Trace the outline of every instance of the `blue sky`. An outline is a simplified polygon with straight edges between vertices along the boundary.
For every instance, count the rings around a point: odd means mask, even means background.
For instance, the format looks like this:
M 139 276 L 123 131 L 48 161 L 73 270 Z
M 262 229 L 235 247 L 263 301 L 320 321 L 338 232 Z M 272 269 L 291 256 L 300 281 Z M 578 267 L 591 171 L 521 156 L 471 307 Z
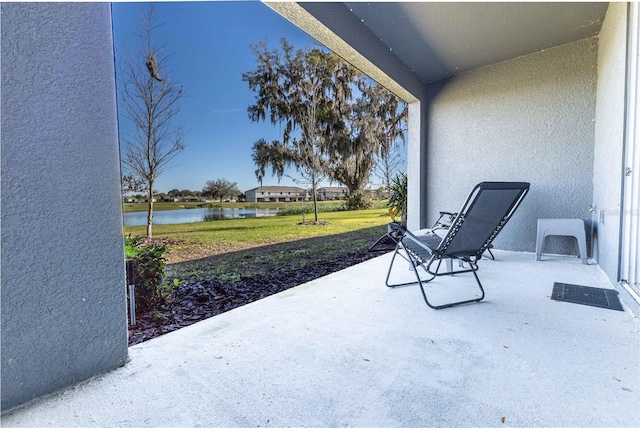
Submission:
M 185 148 L 158 179 L 156 185 L 157 192 L 167 192 L 174 188 L 180 189 L 201 190 L 207 180 L 224 178 L 236 183 L 243 192 L 259 185 L 254 173 L 255 167 L 251 158 L 251 145 L 261 137 L 269 141 L 280 137 L 279 129 L 268 123 L 252 123 L 247 116 L 247 107 L 254 102 L 255 95 L 242 80 L 242 73 L 252 70 L 257 66 L 250 46 L 265 40 L 272 49 L 278 47 L 280 38 L 284 37 L 295 47 L 311 46 L 315 43 L 313 39 L 260 2 L 160 2 L 155 5 L 156 22 L 163 24 L 153 34 L 154 42 L 162 48 L 162 55 L 168 57 L 167 63 L 174 81 L 185 86 L 188 95 L 183 98 L 183 108 L 176 120 L 186 130 Z M 124 46 L 137 46 L 138 39 L 132 32 L 140 28 L 137 22 L 141 3 L 112 3 L 114 40 L 116 59 Z M 279 181 L 268 172 L 263 185 L 276 185 Z M 295 185 L 285 176 L 279 183 L 283 185 Z

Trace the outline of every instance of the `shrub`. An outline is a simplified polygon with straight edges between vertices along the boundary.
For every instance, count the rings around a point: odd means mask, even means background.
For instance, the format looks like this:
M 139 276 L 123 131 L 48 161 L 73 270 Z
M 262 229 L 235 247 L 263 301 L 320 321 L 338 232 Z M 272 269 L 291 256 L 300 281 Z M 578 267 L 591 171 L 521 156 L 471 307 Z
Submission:
M 136 286 L 136 303 L 146 307 L 155 307 L 162 304 L 166 304 L 174 288 L 175 284 L 164 281 L 164 272 L 165 264 L 164 253 L 167 247 L 155 245 L 142 246 L 139 238 L 126 237 L 125 240 L 125 253 L 127 260 L 132 261 L 134 265 L 133 272 L 133 282 Z
M 390 214 L 394 220 L 396 216 L 400 215 L 401 219 L 401 224 L 406 227 L 407 219 L 407 190 L 408 180 L 406 174 L 401 173 L 392 179 L 391 186 L 391 194 L 387 205 L 390 210 Z
M 362 210 L 371 208 L 372 202 L 370 192 L 362 190 L 357 190 L 351 194 L 345 204 L 346 210 Z

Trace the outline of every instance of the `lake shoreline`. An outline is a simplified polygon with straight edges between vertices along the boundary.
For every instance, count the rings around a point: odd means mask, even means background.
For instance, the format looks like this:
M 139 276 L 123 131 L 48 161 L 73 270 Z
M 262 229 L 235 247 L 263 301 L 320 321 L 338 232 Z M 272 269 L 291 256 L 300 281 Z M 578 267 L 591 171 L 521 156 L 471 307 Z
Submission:
M 179 224 L 236 219 L 267 217 L 278 215 L 279 208 L 245 208 L 243 207 L 237 208 L 207 207 L 205 208 L 200 208 L 165 210 L 154 211 L 153 223 L 156 225 L 167 224 Z M 123 213 L 123 222 L 124 226 L 143 226 L 147 224 L 147 211 L 136 211 Z
M 261 202 L 257 203 L 249 202 L 154 202 L 154 212 L 159 211 L 186 209 L 209 208 L 272 208 L 285 209 L 305 207 L 312 207 L 313 203 L 310 201 L 306 202 Z M 123 212 L 147 212 L 148 208 L 148 203 L 123 203 Z M 329 205 L 341 205 L 346 201 L 319 201 L 318 206 Z

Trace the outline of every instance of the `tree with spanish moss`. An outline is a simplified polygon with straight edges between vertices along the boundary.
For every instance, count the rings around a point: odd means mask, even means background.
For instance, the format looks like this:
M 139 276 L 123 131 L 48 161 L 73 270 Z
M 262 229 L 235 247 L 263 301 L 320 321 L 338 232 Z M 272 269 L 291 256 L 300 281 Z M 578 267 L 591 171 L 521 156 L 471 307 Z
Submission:
M 257 62 L 256 69 L 243 74 L 243 80 L 248 82 L 250 89 L 256 92 L 256 102 L 247 109 L 251 121 L 257 122 L 269 119 L 272 124 L 283 125 L 282 139 L 268 142 L 261 138 L 253 144 L 253 159 L 257 166 L 256 175 L 260 182 L 263 178 L 269 165 L 279 180 L 283 177 L 286 167 L 295 167 L 305 181 L 311 186 L 314 208 L 314 219 L 318 222 L 317 195 L 317 185 L 326 177 L 330 154 L 325 144 L 343 123 L 338 116 L 339 105 L 351 98 L 351 83 L 356 70 L 337 56 L 317 48 L 294 49 L 286 40 L 281 39 L 281 50 L 269 50 L 265 41 L 251 47 Z
M 184 149 L 182 128 L 173 123 L 181 108 L 180 102 L 184 94 L 183 87 L 173 83 L 170 77 L 165 59 L 161 54 L 161 49 L 153 43 L 152 32 L 157 27 L 153 13 L 153 5 L 150 5 L 145 13 L 141 13 L 140 20 L 141 29 L 137 34 L 141 45 L 134 51 L 120 57 L 120 102 L 125 132 L 121 137 L 123 148 L 123 155 L 122 159 L 123 173 L 128 180 L 141 184 L 148 196 L 147 237 L 152 236 L 154 186 L 158 177 L 168 166 L 178 153 Z
M 365 209 L 371 207 L 370 194 L 365 190 L 377 161 L 387 159 L 391 151 L 398 146 L 400 141 L 404 141 L 407 110 L 407 105 L 392 93 L 362 74 L 358 74 L 353 77 L 358 90 L 358 97 L 343 105 L 344 110 L 339 115 L 344 123 L 338 128 L 342 132 L 331 134 L 327 147 L 331 154 L 331 161 L 327 166 L 330 178 L 345 185 L 349 192 L 348 209 Z
M 357 69 L 334 54 L 318 48 L 296 50 L 283 39 L 280 50 L 269 50 L 264 42 L 252 47 L 257 63 L 256 70 L 243 74 L 243 78 L 257 94 L 255 104 L 248 108 L 250 120 L 255 121 L 269 120 L 274 124 L 284 124 L 283 139 L 268 142 L 261 138 L 253 144 L 253 159 L 257 167 L 256 175 L 261 182 L 269 165 L 279 180 L 287 167 L 294 166 L 311 186 L 317 222 L 316 188 L 319 182 L 326 178 L 344 184 L 349 190 L 348 207 L 355 209 L 366 208 L 368 199 L 364 188 L 369 181 L 376 159 L 387 154 L 404 135 L 404 124 L 406 120 L 406 104 L 393 94 L 367 77 Z

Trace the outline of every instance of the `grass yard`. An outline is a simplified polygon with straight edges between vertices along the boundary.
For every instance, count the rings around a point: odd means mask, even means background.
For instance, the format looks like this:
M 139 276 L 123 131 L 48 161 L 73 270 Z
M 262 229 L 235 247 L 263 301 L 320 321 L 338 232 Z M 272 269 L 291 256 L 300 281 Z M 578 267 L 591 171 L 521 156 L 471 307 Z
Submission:
M 167 244 L 166 260 L 169 265 L 165 271 L 168 284 L 180 284 L 173 289 L 168 304 L 139 310 L 137 324 L 129 327 L 129 344 L 135 344 L 296 286 L 380 255 L 367 250 L 386 230 L 386 226 L 391 220 L 386 209 L 321 213 L 320 219 L 328 224 L 316 225 L 301 224 L 302 215 L 237 219 L 173 225 L 154 225 L 154 240 Z M 145 235 L 145 227 L 124 227 L 125 234 Z
M 258 247 L 294 241 L 309 238 L 343 234 L 385 225 L 391 221 L 386 209 L 374 209 L 370 210 L 329 212 L 320 214 L 320 220 L 327 222 L 327 225 L 301 225 L 302 215 L 237 219 L 170 225 L 153 225 L 154 238 L 168 242 L 166 256 L 169 264 L 201 259 L 212 256 Z M 124 227 L 125 235 L 144 236 L 146 232 L 145 226 Z M 305 219 L 309 220 L 310 215 L 306 215 Z M 381 228 L 383 234 L 385 229 Z

